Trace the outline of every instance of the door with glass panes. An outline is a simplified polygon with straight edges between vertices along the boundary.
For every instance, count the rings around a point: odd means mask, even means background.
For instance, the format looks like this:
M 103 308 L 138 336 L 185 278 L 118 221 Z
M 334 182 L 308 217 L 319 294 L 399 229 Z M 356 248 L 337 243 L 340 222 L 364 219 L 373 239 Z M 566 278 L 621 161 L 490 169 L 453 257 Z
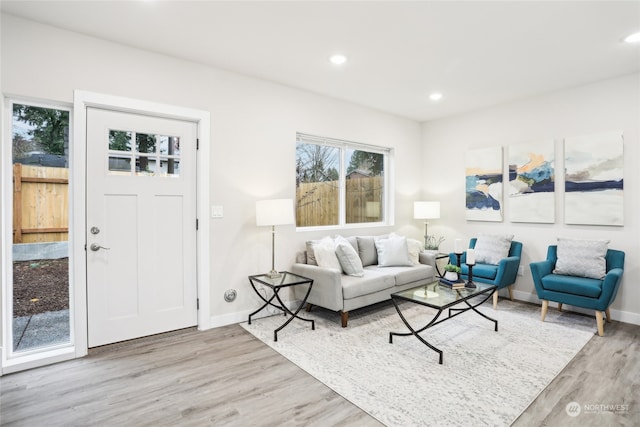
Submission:
M 197 325 L 196 236 L 196 158 L 197 125 L 191 122 L 94 108 L 87 108 L 87 228 L 86 233 L 88 321 L 88 344 L 92 347 Z

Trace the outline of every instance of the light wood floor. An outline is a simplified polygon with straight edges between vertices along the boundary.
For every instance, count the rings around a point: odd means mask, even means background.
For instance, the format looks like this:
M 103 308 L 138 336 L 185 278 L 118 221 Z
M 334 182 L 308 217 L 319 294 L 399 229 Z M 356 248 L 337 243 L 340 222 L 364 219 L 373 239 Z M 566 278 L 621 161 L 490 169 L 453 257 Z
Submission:
M 190 329 L 91 350 L 88 357 L 0 377 L 0 424 L 28 426 L 139 426 L 143 425 L 230 426 L 377 426 L 381 424 L 236 325 L 200 332 Z M 594 336 L 581 352 L 515 422 L 514 426 L 579 426 L 640 425 L 640 326 L 614 322 L 606 325 L 605 337 Z M 609 410 L 569 418 L 564 408 L 572 401 L 585 405 L 630 405 L 618 415 Z M 466 404 L 460 408 L 473 407 Z

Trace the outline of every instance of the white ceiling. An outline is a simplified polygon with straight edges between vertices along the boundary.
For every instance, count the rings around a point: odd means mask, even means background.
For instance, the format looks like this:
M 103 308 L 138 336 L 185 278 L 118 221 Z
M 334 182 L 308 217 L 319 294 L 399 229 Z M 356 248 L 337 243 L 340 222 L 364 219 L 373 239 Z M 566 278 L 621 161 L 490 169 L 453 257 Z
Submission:
M 625 44 L 620 41 L 631 33 L 640 31 L 640 1 L 494 1 L 377 1 L 286 1 L 282 2 L 262 1 L 4 1 L 0 2 L 3 12 L 100 38 L 229 70 L 352 102 L 420 121 L 429 120 L 640 71 L 640 45 Z M 329 55 L 337 52 L 348 55 L 348 63 L 338 68 L 328 62 Z M 427 96 L 434 91 L 443 92 L 444 98 L 436 104 Z

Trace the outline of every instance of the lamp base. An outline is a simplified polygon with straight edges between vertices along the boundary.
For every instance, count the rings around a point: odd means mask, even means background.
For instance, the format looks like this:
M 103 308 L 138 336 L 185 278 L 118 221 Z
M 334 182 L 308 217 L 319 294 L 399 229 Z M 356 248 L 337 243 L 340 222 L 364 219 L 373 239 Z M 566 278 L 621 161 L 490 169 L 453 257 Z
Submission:
M 276 271 L 276 270 L 272 270 L 264 275 L 269 278 L 277 278 L 282 276 L 282 273 Z
M 425 289 L 422 289 L 414 291 L 414 296 L 416 296 L 422 298 L 427 298 L 427 299 L 431 298 L 435 298 L 439 296 L 440 295 L 436 292 Z

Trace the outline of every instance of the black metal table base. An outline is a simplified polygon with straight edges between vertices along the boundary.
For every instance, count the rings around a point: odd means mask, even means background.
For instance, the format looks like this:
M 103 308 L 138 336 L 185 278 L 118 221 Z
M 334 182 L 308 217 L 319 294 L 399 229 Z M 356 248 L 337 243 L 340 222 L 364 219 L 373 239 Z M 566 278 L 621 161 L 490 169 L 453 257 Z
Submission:
M 498 321 L 477 310 L 476 307 L 477 307 L 487 301 L 492 295 L 493 291 L 487 293 L 486 297 L 476 304 L 471 305 L 468 298 L 461 301 L 465 303 L 468 306 L 464 308 L 449 308 L 448 316 L 442 319 L 438 320 L 440 316 L 448 307 L 440 308 L 437 313 L 430 322 L 420 329 L 417 330 L 412 327 L 403 314 L 396 300 L 392 298 L 393 304 L 401 319 L 410 332 L 403 333 L 397 332 L 389 332 L 389 343 L 393 343 L 393 336 L 414 336 L 421 342 L 439 354 L 439 364 L 443 364 L 443 351 L 431 344 L 418 334 L 436 325 L 459 315 L 467 311 L 472 310 L 481 316 L 495 323 L 494 330 L 498 332 Z M 484 294 L 478 294 L 473 297 L 480 296 L 484 296 Z
M 250 282 L 256 294 L 265 302 L 260 308 L 248 315 L 248 324 L 251 324 L 251 318 L 268 306 L 271 306 L 282 311 L 285 317 L 289 314 L 290 316 L 281 326 L 274 330 L 274 341 L 277 341 L 277 333 L 285 327 L 295 318 L 302 320 L 306 322 L 311 322 L 312 330 L 315 330 L 315 320 L 305 318 L 298 316 L 299 312 L 306 303 L 306 301 L 311 290 L 310 284 L 306 293 L 300 304 L 294 312 L 293 312 L 284 304 L 280 298 L 279 293 L 280 288 L 273 288 L 273 295 L 267 300 L 257 289 L 252 280 Z M 274 298 L 278 301 L 279 305 L 272 302 Z

